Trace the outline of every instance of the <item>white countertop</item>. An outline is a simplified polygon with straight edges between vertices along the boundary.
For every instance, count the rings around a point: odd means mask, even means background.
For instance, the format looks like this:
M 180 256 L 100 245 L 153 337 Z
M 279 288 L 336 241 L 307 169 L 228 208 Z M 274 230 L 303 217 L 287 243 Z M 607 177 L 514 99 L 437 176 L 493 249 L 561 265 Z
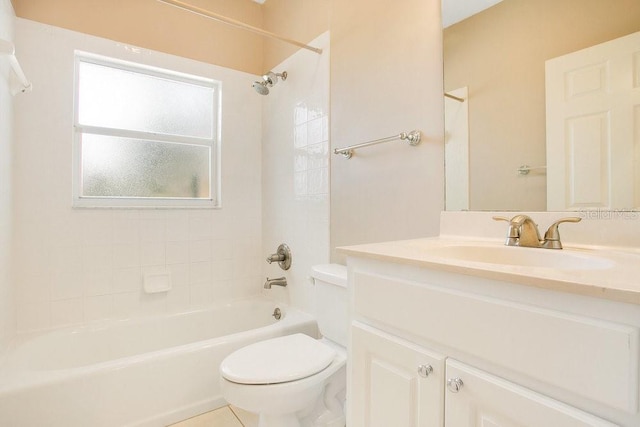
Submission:
M 565 249 L 559 250 L 532 248 L 504 247 L 502 239 L 489 239 L 450 237 L 439 237 L 356 245 L 338 248 L 339 252 L 351 257 L 357 257 L 408 265 L 514 283 L 552 290 L 640 305 L 640 251 L 633 249 L 608 248 L 591 246 L 565 245 Z M 554 253 L 558 253 L 558 257 L 567 256 L 572 260 L 577 260 L 584 265 L 577 267 L 568 263 L 566 268 L 561 261 L 554 267 L 539 265 L 532 266 L 472 261 L 449 256 L 444 248 L 452 246 L 471 246 L 481 254 L 483 248 L 504 248 L 508 251 L 526 251 L 515 253 L 519 257 L 525 253 L 551 260 Z M 542 254 L 529 251 L 545 251 Z

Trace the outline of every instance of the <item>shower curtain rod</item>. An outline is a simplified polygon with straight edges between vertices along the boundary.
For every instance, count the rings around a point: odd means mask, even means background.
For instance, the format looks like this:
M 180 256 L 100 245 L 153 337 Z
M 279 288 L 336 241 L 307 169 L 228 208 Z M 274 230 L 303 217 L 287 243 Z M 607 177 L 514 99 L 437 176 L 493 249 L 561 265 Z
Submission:
M 446 97 L 455 100 L 459 102 L 465 102 L 465 99 L 463 98 L 458 97 L 445 92 L 444 95 Z
M 322 53 L 322 49 L 313 47 L 292 39 L 287 38 L 273 33 L 224 16 L 177 0 L 156 0 L 162 3 L 168 4 L 187 11 L 242 29 L 261 35 L 282 41 L 314 52 L 320 54 Z

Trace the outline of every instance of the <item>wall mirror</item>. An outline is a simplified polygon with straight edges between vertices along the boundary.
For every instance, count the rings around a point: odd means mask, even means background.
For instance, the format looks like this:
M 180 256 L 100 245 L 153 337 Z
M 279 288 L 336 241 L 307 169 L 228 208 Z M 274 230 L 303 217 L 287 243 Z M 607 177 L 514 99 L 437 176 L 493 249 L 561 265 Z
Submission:
M 584 65 L 570 64 L 571 70 L 561 69 L 559 83 L 546 83 L 550 60 L 629 36 L 640 32 L 640 2 L 633 0 L 493 0 L 471 2 L 464 0 L 443 0 L 445 113 L 446 147 L 447 210 L 502 210 L 525 211 L 600 209 L 632 209 L 640 207 L 640 58 L 640 38 L 626 40 L 631 47 L 623 54 L 615 53 L 609 58 L 600 59 L 600 51 Z M 616 133 L 619 126 L 611 117 L 621 109 L 610 96 L 604 104 L 580 111 L 592 102 L 590 96 L 598 91 L 626 101 L 622 115 L 630 134 L 623 137 Z M 559 148 L 548 148 L 547 132 L 549 126 L 563 137 Z M 574 109 L 572 118 L 557 119 L 570 100 Z M 556 97 L 561 105 L 548 113 L 546 103 Z M 623 95 L 617 94 L 617 86 L 623 81 L 630 86 Z M 483 4 L 484 10 L 464 10 L 469 3 Z M 629 68 L 618 72 L 616 64 L 622 60 Z M 626 185 L 626 195 L 620 196 L 614 193 Z M 547 93 L 552 85 L 561 94 Z M 560 124 L 548 125 L 548 116 Z M 625 146 L 616 148 L 617 143 L 625 138 Z M 560 195 L 551 195 L 559 188 L 563 188 Z M 563 59 L 556 61 L 567 67 Z

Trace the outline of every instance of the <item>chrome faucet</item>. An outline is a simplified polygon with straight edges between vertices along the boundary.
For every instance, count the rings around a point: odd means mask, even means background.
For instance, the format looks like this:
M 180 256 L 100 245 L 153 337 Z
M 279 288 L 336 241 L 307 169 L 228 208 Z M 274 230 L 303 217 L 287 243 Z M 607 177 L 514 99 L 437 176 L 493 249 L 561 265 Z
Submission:
M 270 289 L 273 285 L 285 287 L 287 286 L 287 282 L 286 277 L 281 277 L 273 279 L 269 279 L 267 276 L 267 280 L 264 284 L 264 288 L 266 289 Z
M 562 246 L 558 228 L 559 224 L 566 222 L 578 222 L 582 219 L 578 217 L 568 217 L 560 219 L 552 224 L 545 233 L 544 239 L 541 239 L 537 224 L 528 216 L 523 214 L 519 214 L 510 219 L 504 217 L 494 216 L 494 220 L 509 222 L 509 226 L 505 245 L 510 246 L 515 246 L 539 248 L 554 249 L 562 249 Z

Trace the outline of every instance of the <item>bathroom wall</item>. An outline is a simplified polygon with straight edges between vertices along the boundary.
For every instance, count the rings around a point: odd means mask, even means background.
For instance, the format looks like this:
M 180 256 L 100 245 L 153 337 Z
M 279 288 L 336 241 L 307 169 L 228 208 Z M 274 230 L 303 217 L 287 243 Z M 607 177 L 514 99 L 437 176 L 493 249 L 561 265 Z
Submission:
M 153 51 L 131 49 L 123 44 L 19 18 L 16 22 L 16 41 L 24 70 L 33 83 L 33 93 L 15 98 L 15 140 L 13 158 L 13 176 L 17 329 L 22 331 L 90 322 L 102 319 L 169 313 L 210 304 L 217 300 L 257 293 L 261 290 L 264 259 L 261 250 L 261 99 L 251 89 L 252 75 Z M 74 48 L 86 51 L 209 77 L 222 81 L 222 210 L 147 210 L 71 209 L 71 160 Z M 143 294 L 141 278 L 144 272 L 167 268 L 172 273 L 174 289 L 167 293 L 152 295 Z
M 345 244 L 433 235 L 438 233 L 438 215 L 443 206 L 442 89 L 439 1 L 377 2 L 373 5 L 359 1 L 333 3 L 331 49 L 320 56 L 301 50 L 274 68 L 289 67 L 290 79 L 273 88 L 268 98 L 246 92 L 256 77 L 145 50 L 137 55 L 119 43 L 19 19 L 17 41 L 27 56 L 23 64 L 37 90 L 17 102 L 15 173 L 16 261 L 18 330 L 26 330 L 84 323 L 110 317 L 121 317 L 170 312 L 208 303 L 219 297 L 239 296 L 260 291 L 265 276 L 275 277 L 285 273 L 263 259 L 285 241 L 294 251 L 294 267 L 286 274 L 292 284 L 287 294 L 276 288 L 270 295 L 312 311 L 312 289 L 308 278 L 310 265 L 328 260 L 330 248 Z M 70 209 L 72 80 L 69 61 L 75 48 L 136 60 L 207 75 L 223 80 L 223 209 L 219 211 L 81 210 Z M 423 131 L 423 143 L 415 148 L 396 142 L 364 150 L 348 161 L 329 152 L 327 146 L 329 131 L 336 147 L 394 134 L 415 128 Z M 140 293 L 142 271 L 167 266 L 173 271 L 175 290 L 166 295 L 151 296 Z M 328 161 L 333 163 L 331 182 L 331 213 L 328 206 Z M 420 16 L 416 22 L 406 26 L 407 16 Z M 327 115 L 330 98 L 332 113 L 331 132 Z M 330 97 L 322 93 L 329 84 L 329 66 L 331 75 Z M 326 44 L 325 35 L 308 43 Z M 260 144 L 261 124 L 264 134 L 263 159 Z M 329 215 L 332 225 L 329 246 Z
M 156 1 L 54 0 L 13 0 L 17 15 L 24 18 L 134 45 L 260 75 L 296 52 L 298 48 L 278 40 L 267 38 L 196 15 Z M 188 0 L 187 3 L 280 35 L 306 43 L 329 29 L 329 0 L 270 0 L 261 5 L 252 0 Z
M 309 43 L 324 50 L 321 55 L 301 49 L 273 69 L 279 72 L 287 70 L 289 78 L 271 89 L 270 95 L 263 97 L 263 177 L 262 182 L 263 204 L 263 251 L 264 257 L 275 252 L 280 243 L 288 244 L 292 252 L 292 268 L 285 272 L 274 263 L 270 265 L 263 261 L 263 275 L 273 278 L 285 275 L 289 284 L 286 290 L 275 286 L 264 293 L 313 313 L 313 287 L 309 277 L 311 265 L 329 262 L 329 154 L 328 150 L 329 114 L 329 33 L 327 32 Z
M 14 332 L 14 319 L 13 288 L 11 284 L 11 240 L 12 222 L 11 153 L 13 136 L 12 132 L 13 98 L 10 92 L 10 67 L 6 59 L 0 56 L 0 355 L 3 353 Z M 13 37 L 13 30 L 15 17 L 10 0 L 0 0 L 0 39 L 11 41 Z
M 330 0 L 267 0 L 262 4 L 263 18 L 263 29 L 293 39 L 318 48 L 311 40 L 329 30 L 331 13 Z M 299 50 L 297 46 L 269 38 L 265 38 L 263 50 L 264 68 L 266 70 L 273 68 L 282 61 L 294 54 Z
M 373 2 L 362 0 L 345 1 L 335 0 L 332 4 L 331 33 L 331 84 L 330 99 L 331 121 L 331 149 L 369 141 L 416 129 L 424 132 L 420 146 L 410 147 L 400 140 L 358 150 L 351 160 L 331 154 L 331 245 L 335 246 L 438 235 L 439 214 L 444 204 L 444 173 L 442 71 L 442 42 L 439 0 L 408 0 L 404 1 L 382 0 Z M 331 258 L 341 262 L 342 257 L 334 251 Z
M 13 0 L 17 16 L 23 18 L 109 39 L 243 71 L 259 74 L 263 72 L 263 57 L 255 54 L 262 51 L 264 40 L 261 36 L 201 17 L 154 0 L 146 1 L 66 0 Z M 251 0 L 190 0 L 186 3 L 259 27 L 262 27 L 262 7 Z

